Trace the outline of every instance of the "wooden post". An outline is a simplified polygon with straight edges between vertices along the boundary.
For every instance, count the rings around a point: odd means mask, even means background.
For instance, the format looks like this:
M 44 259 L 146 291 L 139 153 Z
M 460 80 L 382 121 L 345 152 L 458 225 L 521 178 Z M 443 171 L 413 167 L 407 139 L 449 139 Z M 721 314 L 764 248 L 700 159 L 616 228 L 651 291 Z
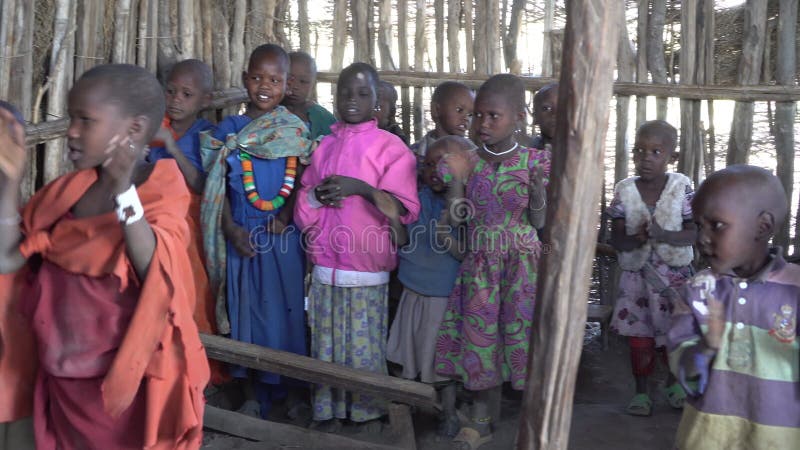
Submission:
M 552 37 L 554 17 L 554 6 L 555 0 L 545 0 L 545 4 L 544 8 L 545 12 L 544 19 L 543 54 L 542 69 L 542 75 L 545 77 L 549 77 L 553 75 Z
M 129 31 L 128 27 L 131 3 L 131 0 L 118 0 L 116 4 L 114 19 L 115 26 L 114 27 L 113 49 L 112 56 L 112 62 L 117 63 L 124 63 L 128 62 Z
M 473 43 L 475 64 L 475 72 L 482 75 L 486 75 L 489 73 L 487 57 L 488 52 L 487 45 L 488 36 L 486 32 L 487 22 L 486 12 L 488 0 L 475 0 L 475 26 Z
M 716 25 L 714 5 L 714 0 L 704 0 L 703 15 L 704 20 L 703 37 L 704 45 L 703 78 L 697 81 L 707 85 L 711 85 L 715 83 L 715 29 Z M 707 175 L 715 171 L 715 156 L 716 152 L 715 147 L 716 142 L 714 120 L 714 100 L 708 100 L 707 105 L 708 125 L 705 143 L 707 161 L 705 166 Z
M 559 100 L 553 164 L 548 192 L 548 215 L 544 241 L 550 245 L 550 251 L 542 255 L 533 326 L 526 389 L 524 393 L 518 438 L 518 449 L 567 449 L 572 410 L 574 387 L 583 341 L 583 327 L 587 314 L 587 298 L 599 218 L 596 210 L 600 195 L 601 172 L 596 169 L 603 166 L 604 146 L 596 144 L 605 140 L 612 86 L 612 75 L 618 44 L 619 23 L 616 0 L 573 0 L 567 3 L 567 18 L 560 84 Z
M 166 77 L 167 71 L 177 60 L 177 53 L 175 49 L 175 36 L 172 30 L 172 25 L 170 19 L 170 0 L 159 0 L 159 10 L 162 14 L 158 14 L 158 27 L 159 35 L 157 39 L 158 51 L 158 76 L 163 81 Z
M 408 9 L 407 0 L 397 0 L 398 32 L 399 62 L 401 72 L 410 70 L 409 60 L 408 41 L 407 25 L 408 21 Z M 401 109 L 402 125 L 403 129 L 406 133 L 410 133 L 411 117 L 410 92 L 407 85 L 401 85 Z
M 33 88 L 33 38 L 34 20 L 36 1 L 22 1 L 16 9 L 17 18 L 14 24 L 14 39 L 13 53 L 16 57 L 14 64 L 10 64 L 11 69 L 8 100 L 17 107 L 25 118 L 29 122 L 32 118 Z M 21 188 L 22 200 L 26 201 L 34 193 L 37 168 L 36 162 L 37 158 L 36 152 L 31 151 L 28 155 L 28 164 Z
M 631 157 L 627 140 L 630 103 L 630 96 L 616 96 L 616 137 L 615 141 L 616 147 L 615 155 L 614 178 L 615 183 L 628 177 L 628 162 Z M 617 7 L 617 18 L 620 29 L 617 64 L 618 81 L 633 81 L 634 54 L 627 30 L 626 21 L 626 5 L 622 1 Z M 643 52 L 640 46 L 637 69 L 642 67 Z M 637 106 L 645 103 L 647 97 L 638 97 Z M 641 123 L 637 113 L 637 126 Z
M 194 40 L 194 53 L 192 57 L 205 61 L 209 61 L 205 59 L 206 54 L 204 37 L 205 33 L 204 29 L 203 20 L 204 10 L 202 2 L 204 0 L 195 0 L 194 9 L 194 30 L 193 34 Z
M 509 24 L 507 30 L 504 34 L 504 46 L 505 66 L 513 73 L 520 73 L 521 69 L 521 64 L 517 57 L 517 48 L 522 19 L 525 13 L 525 0 L 513 0 L 511 8 Z M 505 11 L 501 11 L 501 14 L 505 14 Z
M 47 119 L 55 120 L 66 116 L 67 94 L 73 80 L 74 34 L 76 10 L 76 2 L 72 0 L 57 0 L 55 4 L 53 47 L 50 63 L 49 78 L 50 87 L 48 96 Z M 60 138 L 48 142 L 45 146 L 44 174 L 44 182 L 47 183 L 60 176 L 63 170 L 64 160 L 65 138 Z
M 241 86 L 242 83 L 241 78 L 243 71 L 246 70 L 245 63 L 246 59 L 244 37 L 245 39 L 245 28 L 247 9 L 247 0 L 235 0 L 233 11 L 233 23 L 230 43 L 231 63 L 230 69 L 232 86 Z
M 444 72 L 444 34 L 445 36 L 444 27 L 444 0 L 434 0 L 435 31 L 434 29 L 435 36 L 436 52 L 435 58 L 436 60 L 436 70 L 441 73 Z
M 212 46 L 212 55 L 214 79 L 214 84 L 217 89 L 223 89 L 231 86 L 231 80 L 232 76 L 230 63 L 231 59 L 229 43 L 228 37 L 229 35 L 228 21 L 222 8 L 210 8 L 210 13 L 212 16 L 212 29 L 213 33 Z
M 369 52 L 369 38 L 367 24 L 367 10 L 372 1 L 364 0 L 350 0 L 350 10 L 352 19 L 351 36 L 354 43 L 354 56 L 356 61 L 370 63 Z
M 146 68 L 147 60 L 147 52 L 148 48 L 146 44 L 147 40 L 146 38 L 149 32 L 149 18 L 149 3 L 156 0 L 139 0 L 138 27 L 138 32 L 135 41 L 135 46 L 136 64 Z
M 474 35 L 473 0 L 463 0 L 463 9 L 464 21 L 465 37 L 466 63 L 466 73 L 473 73 L 475 67 L 474 42 Z
M 332 53 L 331 70 L 338 73 L 343 67 L 344 50 L 346 45 L 347 9 L 347 0 L 334 0 L 334 12 L 333 45 Z
M 298 0 L 298 17 L 299 39 L 300 50 L 307 53 L 311 54 L 310 37 L 310 28 L 308 12 L 308 0 Z
M 426 19 L 425 14 L 426 8 L 426 4 L 425 0 L 416 0 L 416 7 L 415 50 L 414 69 L 421 72 L 424 71 L 424 56 L 426 48 L 426 41 L 425 37 L 426 29 Z M 424 133 L 424 124 L 425 122 L 422 89 L 418 87 L 414 89 L 414 125 L 413 134 L 416 142 L 421 140 Z
M 288 51 L 291 50 L 291 43 L 286 32 L 287 25 L 290 21 L 289 12 L 289 0 L 278 0 L 274 10 L 274 16 L 272 20 L 274 33 L 277 43 Z M 368 21 L 368 27 L 369 25 L 369 19 Z
M 796 109 L 794 102 L 777 102 L 775 116 L 775 140 L 777 160 L 777 175 L 784 187 L 790 202 L 792 198 L 795 151 L 794 126 L 794 120 Z M 796 0 L 781 0 L 778 18 L 778 46 L 777 51 L 776 80 L 778 84 L 789 86 L 795 86 L 796 48 L 796 38 L 798 5 Z M 776 244 L 783 246 L 784 250 L 788 251 L 789 242 L 790 216 L 776 234 L 775 240 Z
M 648 21 L 647 55 L 648 63 L 648 67 L 653 79 L 654 83 L 667 84 L 667 71 L 664 50 L 664 42 L 663 37 L 666 14 L 666 0 L 653 0 L 652 12 Z M 657 98 L 656 104 L 657 110 L 656 118 L 660 120 L 666 120 L 667 112 L 667 98 Z
M 760 0 L 748 0 L 745 8 L 744 33 L 742 50 L 737 79 L 737 83 L 741 86 L 758 84 L 760 80 L 765 41 L 766 19 L 767 2 Z M 737 102 L 734 111 L 734 118 L 732 123 L 727 156 L 727 165 L 747 163 L 752 139 L 753 113 L 754 108 L 752 102 Z
M 384 70 L 397 70 L 392 57 L 391 47 L 392 37 L 391 6 L 391 0 L 379 0 L 378 7 L 379 28 L 377 35 L 377 41 L 380 58 L 380 67 Z
M 195 29 L 194 8 L 195 0 L 178 0 L 178 41 L 180 44 L 180 59 L 192 58 L 195 56 L 194 39 Z
M 648 81 L 647 59 L 647 48 L 649 5 L 649 0 L 639 0 L 637 19 L 637 42 L 636 65 L 636 81 L 640 83 L 644 83 Z M 636 103 L 636 120 L 635 127 L 637 127 L 646 121 L 647 105 L 647 96 L 638 96 Z M 627 28 L 624 21 L 622 32 L 627 38 Z M 619 55 L 618 60 L 620 65 L 622 65 L 622 55 Z M 623 3 L 623 21 L 624 19 L 625 6 Z M 627 64 L 633 65 L 632 61 Z M 617 77 L 622 80 L 621 76 Z
M 461 1 L 457 0 L 448 0 L 447 38 L 448 44 L 448 52 L 449 56 L 448 65 L 450 73 L 457 73 L 461 72 L 460 61 L 460 48 L 459 41 L 461 6 Z
M 499 73 L 503 70 L 502 43 L 500 28 L 500 20 L 499 16 L 500 12 L 500 0 L 487 0 L 486 4 L 487 8 L 485 12 L 486 24 L 486 36 L 488 37 L 487 48 L 488 66 L 489 74 Z
M 701 149 L 698 145 L 699 141 L 699 101 L 683 99 L 681 103 L 681 119 L 680 150 L 678 164 L 678 171 L 684 173 L 696 183 L 699 181 L 699 159 L 702 154 Z M 694 85 L 697 81 L 697 56 L 698 0 L 684 0 L 681 6 L 681 23 L 680 44 L 681 50 L 680 83 Z
M 1 3 L 0 14 L 2 21 L 0 24 L 0 52 L 3 58 L 3 64 L 0 65 L 0 95 L 5 99 L 9 98 L 11 69 L 16 56 L 13 52 L 14 40 L 14 27 L 16 7 L 16 0 L 5 0 Z
M 221 13 L 223 5 L 219 5 L 212 0 L 201 0 L 200 4 L 201 6 L 199 13 L 200 17 L 200 21 L 202 28 L 200 35 L 202 39 L 202 56 L 200 59 L 211 66 L 216 74 L 215 62 L 214 64 L 214 37 L 216 36 L 227 40 L 227 33 L 219 35 L 218 30 L 215 30 L 213 17 L 217 12 Z M 226 65 L 229 60 L 227 55 L 225 55 Z

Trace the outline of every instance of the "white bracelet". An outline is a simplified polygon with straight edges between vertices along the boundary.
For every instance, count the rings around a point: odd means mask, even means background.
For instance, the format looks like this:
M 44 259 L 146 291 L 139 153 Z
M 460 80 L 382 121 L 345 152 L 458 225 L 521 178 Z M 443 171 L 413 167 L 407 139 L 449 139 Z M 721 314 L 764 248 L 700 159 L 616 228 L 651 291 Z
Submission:
M 144 217 L 144 210 L 134 185 L 131 185 L 126 191 L 120 194 L 115 197 L 116 211 L 119 221 L 125 225 L 130 225 L 140 220 Z
M 21 222 L 21 216 L 17 213 L 14 217 L 0 218 L 0 226 L 12 226 L 19 225 Z

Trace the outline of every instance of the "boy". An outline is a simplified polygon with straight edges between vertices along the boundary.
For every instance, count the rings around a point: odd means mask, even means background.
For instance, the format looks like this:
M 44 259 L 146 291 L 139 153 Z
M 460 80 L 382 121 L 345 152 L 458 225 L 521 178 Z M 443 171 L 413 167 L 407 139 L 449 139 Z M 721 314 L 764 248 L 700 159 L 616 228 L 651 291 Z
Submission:
M 449 135 L 465 136 L 470 126 L 472 116 L 474 100 L 474 94 L 466 85 L 456 82 L 444 82 L 437 86 L 431 98 L 431 116 L 436 127 L 426 134 L 422 140 L 411 146 L 412 150 L 421 158 L 425 156 L 428 147 L 438 138 Z
M 375 113 L 375 118 L 377 119 L 379 128 L 396 135 L 408 146 L 409 140 L 407 136 L 400 126 L 395 120 L 396 116 L 396 110 L 397 94 L 395 88 L 392 84 L 385 81 L 379 81 L 378 104 Z
M 698 248 L 710 264 L 710 269 L 701 272 L 688 282 L 684 300 L 675 304 L 673 320 L 668 339 L 671 367 L 689 394 L 678 432 L 676 449 L 738 449 L 795 448 L 800 440 L 800 356 L 797 337 L 797 311 L 800 306 L 800 267 L 785 261 L 779 248 L 770 247 L 769 240 L 788 215 L 786 194 L 778 179 L 768 171 L 754 166 L 735 165 L 712 174 L 699 188 L 692 204 L 694 218 L 699 227 Z
M 542 87 L 535 95 L 533 100 L 534 104 L 534 125 L 538 125 L 540 134 L 532 138 L 530 144 L 531 148 L 544 149 L 546 145 L 552 145 L 553 140 L 555 133 L 555 126 L 558 98 L 558 83 L 552 83 Z
M 289 54 L 290 61 L 289 74 L 287 82 L 287 90 L 282 103 L 287 109 L 301 119 L 309 129 L 311 140 L 330 134 L 330 126 L 337 121 L 331 113 L 310 98 L 316 82 L 317 70 L 315 61 L 308 53 L 296 51 Z

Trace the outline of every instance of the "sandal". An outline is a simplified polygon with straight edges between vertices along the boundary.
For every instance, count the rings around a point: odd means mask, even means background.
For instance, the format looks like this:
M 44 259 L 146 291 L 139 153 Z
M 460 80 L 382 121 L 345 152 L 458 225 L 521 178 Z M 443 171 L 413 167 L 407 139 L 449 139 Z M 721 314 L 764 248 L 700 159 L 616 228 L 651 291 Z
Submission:
M 652 401 L 648 395 L 644 393 L 640 393 L 635 395 L 628 405 L 626 410 L 628 414 L 639 416 L 650 416 L 652 413 Z
M 682 409 L 686 398 L 686 394 L 684 390 L 680 384 L 677 382 L 663 389 L 667 399 L 670 406 L 676 409 Z
M 493 437 L 491 433 L 484 436 L 481 436 L 479 431 L 473 428 L 467 427 L 462 427 L 452 442 L 452 448 L 459 450 L 473 450 L 477 449 L 482 445 L 487 443 L 492 440 Z

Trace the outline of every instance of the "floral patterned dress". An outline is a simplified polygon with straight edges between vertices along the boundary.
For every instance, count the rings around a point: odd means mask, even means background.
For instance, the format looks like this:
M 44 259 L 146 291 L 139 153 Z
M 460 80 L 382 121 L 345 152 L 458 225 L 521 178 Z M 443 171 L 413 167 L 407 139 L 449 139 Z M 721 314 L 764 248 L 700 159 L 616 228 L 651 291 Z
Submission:
M 472 215 L 467 224 L 468 254 L 461 267 L 438 335 L 436 354 L 436 370 L 439 374 L 458 379 L 468 390 L 486 390 L 510 380 L 514 389 L 523 390 L 527 371 L 528 351 L 536 292 L 537 265 L 542 245 L 527 216 L 529 173 L 534 167 L 542 165 L 547 178 L 550 171 L 550 153 L 546 150 L 520 148 L 518 153 L 496 166 L 479 158 L 468 183 L 466 193 Z
M 669 297 L 659 289 L 646 282 L 642 271 L 631 271 L 623 270 L 620 275 L 616 304 L 610 327 L 612 331 L 625 336 L 655 338 L 657 348 L 664 346 L 670 325 L 672 308 Z M 682 287 L 685 282 L 693 273 L 691 266 L 671 267 L 658 256 L 655 251 L 651 251 L 648 262 L 663 284 L 677 290 Z M 606 211 L 611 219 L 626 219 L 625 206 L 617 194 Z M 690 202 L 693 197 L 693 191 L 687 187 L 681 213 L 684 220 L 691 220 L 692 214 Z M 654 209 L 648 205 L 651 213 Z

